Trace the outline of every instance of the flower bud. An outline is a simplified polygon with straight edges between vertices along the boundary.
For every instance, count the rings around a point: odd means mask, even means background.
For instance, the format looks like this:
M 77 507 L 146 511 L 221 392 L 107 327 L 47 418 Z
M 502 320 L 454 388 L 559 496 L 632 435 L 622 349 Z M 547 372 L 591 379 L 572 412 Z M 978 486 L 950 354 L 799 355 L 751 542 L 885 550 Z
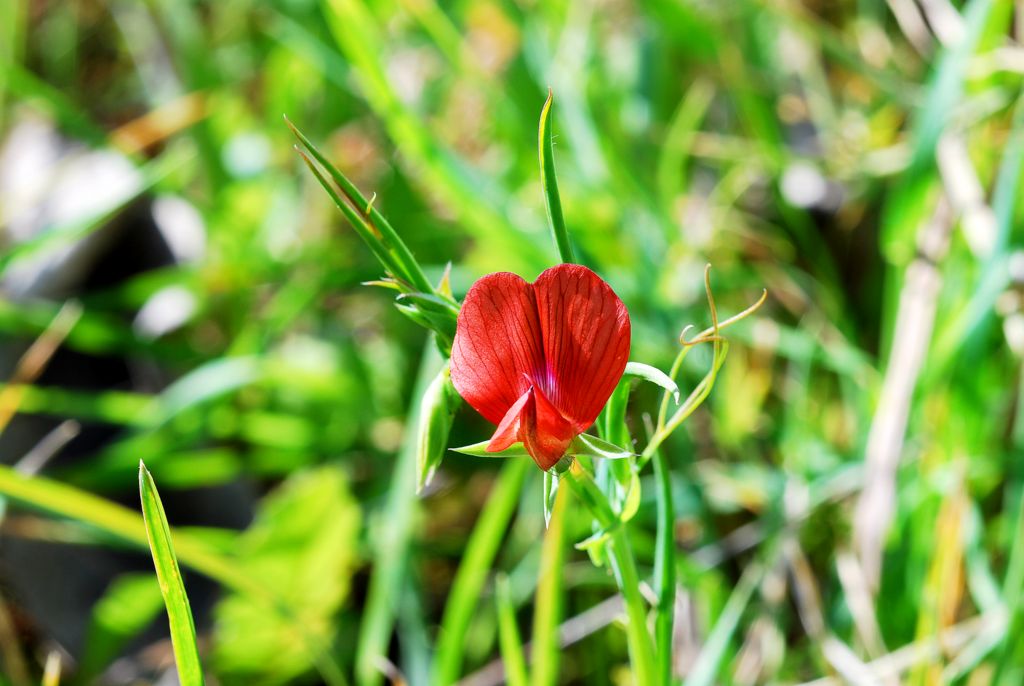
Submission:
M 448 439 L 454 416 L 461 400 L 451 383 L 449 369 L 446 365 L 428 387 L 421 400 L 417 440 L 417 492 L 421 492 L 430 482 L 447 449 Z

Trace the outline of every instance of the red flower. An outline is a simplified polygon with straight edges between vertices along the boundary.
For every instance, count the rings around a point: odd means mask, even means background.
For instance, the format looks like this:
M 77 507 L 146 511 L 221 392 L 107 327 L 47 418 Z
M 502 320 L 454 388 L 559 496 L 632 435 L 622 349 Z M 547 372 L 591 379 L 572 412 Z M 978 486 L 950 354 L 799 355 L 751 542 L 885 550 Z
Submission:
M 623 374 L 630 350 L 630 321 L 627 309 L 608 284 L 587 267 L 562 263 L 543 272 L 532 285 L 513 273 L 494 273 L 480 279 L 471 287 L 460 310 L 451 358 L 451 380 L 462 397 L 484 417 L 498 426 L 487 447 L 488 452 L 499 452 L 520 441 L 541 469 L 549 469 L 563 456 L 573 439 L 593 424 Z

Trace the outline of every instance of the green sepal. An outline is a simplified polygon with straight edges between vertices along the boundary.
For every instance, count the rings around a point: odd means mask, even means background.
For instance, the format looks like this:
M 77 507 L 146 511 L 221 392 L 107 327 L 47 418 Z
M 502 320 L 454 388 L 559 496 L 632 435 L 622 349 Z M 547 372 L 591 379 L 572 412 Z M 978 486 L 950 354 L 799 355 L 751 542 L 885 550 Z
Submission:
M 454 338 L 456 329 L 456 322 L 454 318 L 431 309 L 425 309 L 419 304 L 415 304 L 409 300 L 408 295 L 403 295 L 396 298 L 395 307 L 413 321 L 436 334 L 439 349 L 444 357 L 449 357 Z
M 458 306 L 451 300 L 447 298 L 433 294 L 415 292 L 413 293 L 404 293 L 396 297 L 396 302 L 404 304 L 410 302 L 416 305 L 421 310 L 444 316 L 450 317 L 454 322 L 457 318 L 459 310 Z
M 486 440 L 475 444 L 449 449 L 455 452 L 476 457 L 497 458 L 507 458 L 530 457 L 522 443 L 516 443 L 503 451 L 493 452 L 486 451 L 486 448 L 490 441 Z

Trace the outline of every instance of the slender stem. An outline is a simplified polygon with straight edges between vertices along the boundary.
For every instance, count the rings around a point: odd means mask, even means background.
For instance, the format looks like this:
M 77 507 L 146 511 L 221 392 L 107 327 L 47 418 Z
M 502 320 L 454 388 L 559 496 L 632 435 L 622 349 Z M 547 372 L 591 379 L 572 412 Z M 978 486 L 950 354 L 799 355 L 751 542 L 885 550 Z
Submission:
M 627 638 L 631 664 L 638 686 L 647 686 L 656 683 L 655 676 L 652 672 L 655 662 L 655 653 L 651 636 L 646 626 L 647 612 L 639 587 L 639 578 L 635 565 L 633 553 L 623 525 L 612 534 L 609 549 L 612 567 L 619 589 L 623 596 L 627 612 Z
M 676 581 L 674 527 L 675 522 L 671 483 L 671 477 L 667 460 L 661 451 L 654 451 L 654 472 L 657 485 L 657 524 L 654 583 L 657 600 L 655 623 L 655 640 L 658 670 L 661 685 L 668 686 L 672 683 L 672 640 L 676 591 Z
M 651 635 L 647 627 L 647 609 L 639 588 L 640 580 L 626 530 L 626 525 L 618 520 L 590 475 L 574 463 L 573 467 L 564 473 L 563 477 L 603 528 L 611 532 L 608 551 L 615 580 L 624 600 L 627 612 L 627 640 L 631 664 L 638 686 L 650 686 L 656 683 L 656 677 L 653 671 L 655 663 L 655 651 Z
M 658 426 L 638 460 L 638 467 L 642 469 L 655 453 L 663 442 L 698 408 L 709 395 L 719 371 L 725 360 L 728 350 L 728 341 L 715 342 L 715 356 L 712 362 L 712 367 L 666 424 L 660 416 Z
M 659 410 L 657 425 L 657 432 L 664 428 L 670 401 L 672 396 L 669 390 L 664 390 L 662 400 Z M 681 366 L 692 346 L 686 346 L 681 348 L 672 365 L 668 377 L 675 382 L 678 376 Z

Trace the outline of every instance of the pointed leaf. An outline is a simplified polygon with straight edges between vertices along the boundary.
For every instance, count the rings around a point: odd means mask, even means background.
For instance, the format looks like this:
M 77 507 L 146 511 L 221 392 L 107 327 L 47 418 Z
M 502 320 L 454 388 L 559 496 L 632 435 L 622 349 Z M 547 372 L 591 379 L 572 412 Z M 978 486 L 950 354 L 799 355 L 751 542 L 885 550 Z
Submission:
M 447 357 L 453 344 L 456 331 L 455 321 L 445 315 L 441 315 L 434 312 L 425 310 L 417 306 L 400 302 L 396 300 L 395 305 L 397 309 L 414 322 L 436 334 L 443 355 Z
M 588 551 L 602 545 L 610 539 L 611 533 L 605 529 L 600 529 L 587 538 L 575 544 L 574 546 L 577 550 Z
M 672 394 L 676 404 L 678 405 L 680 400 L 680 392 L 676 383 L 666 374 L 660 370 L 652 366 L 637 362 L 628 362 L 624 371 L 624 375 L 638 377 L 656 384 Z
M 396 301 L 401 303 L 412 302 L 421 309 L 438 314 L 449 316 L 454 322 L 458 315 L 459 308 L 450 301 L 437 295 L 416 292 L 418 293 L 405 293 L 396 297 Z
M 595 436 L 587 434 L 580 434 L 574 440 L 570 447 L 569 452 L 573 455 L 585 455 L 596 458 L 607 459 L 622 459 L 634 456 L 632 452 Z
M 181 686 L 202 686 L 204 682 L 198 654 L 193 618 L 172 543 L 168 523 L 152 477 L 140 460 L 139 478 L 143 517 L 157 576 L 168 614 L 173 651 Z
M 397 277 L 409 279 L 409 275 L 403 270 L 402 265 L 395 260 L 378 234 L 354 208 L 340 196 L 332 185 L 323 175 L 313 161 L 300 150 L 299 154 L 320 185 L 334 202 L 337 208 L 343 213 L 350 224 L 387 272 Z
M 455 452 L 476 457 L 497 458 L 509 458 L 530 457 L 522 443 L 517 443 L 504 450 L 496 452 L 488 452 L 487 447 L 491 441 L 487 440 L 475 444 L 449 449 Z
M 390 223 L 373 205 L 372 198 L 369 202 L 351 181 L 327 159 L 307 137 L 285 117 L 286 123 L 301 144 L 330 175 L 333 180 L 342 191 L 350 203 L 357 209 L 359 213 L 346 211 L 347 203 L 341 202 L 333 188 L 324 180 L 310 160 L 300 151 L 311 170 L 331 197 L 354 225 L 353 216 L 358 217 L 360 222 L 368 228 L 388 255 L 388 260 L 396 264 L 399 273 L 407 277 L 412 285 L 420 291 L 429 292 L 433 290 L 420 265 Z
M 557 183 L 553 157 L 553 148 L 550 116 L 554 93 L 549 89 L 548 96 L 541 113 L 538 136 L 541 179 L 548 220 L 561 260 L 570 264 L 575 261 L 564 220 Z

